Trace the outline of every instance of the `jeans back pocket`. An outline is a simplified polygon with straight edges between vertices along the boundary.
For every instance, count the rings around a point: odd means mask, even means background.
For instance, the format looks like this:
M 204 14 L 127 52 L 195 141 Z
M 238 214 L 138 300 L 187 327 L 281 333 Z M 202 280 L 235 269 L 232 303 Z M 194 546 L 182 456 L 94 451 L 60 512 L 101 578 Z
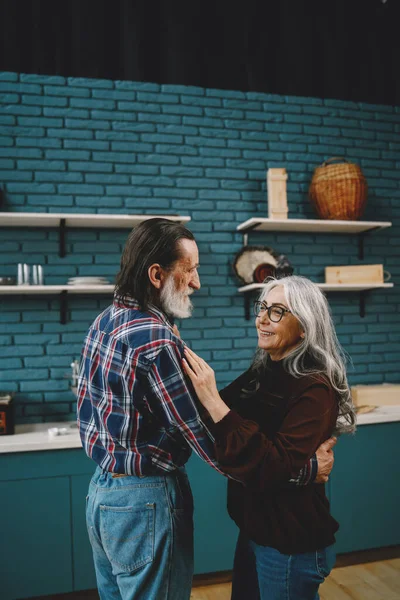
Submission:
M 140 508 L 129 506 L 114 506 L 100 505 L 100 531 L 102 543 L 107 556 L 112 565 L 113 575 L 132 572 L 151 562 L 154 557 L 154 536 L 155 504 L 149 503 Z

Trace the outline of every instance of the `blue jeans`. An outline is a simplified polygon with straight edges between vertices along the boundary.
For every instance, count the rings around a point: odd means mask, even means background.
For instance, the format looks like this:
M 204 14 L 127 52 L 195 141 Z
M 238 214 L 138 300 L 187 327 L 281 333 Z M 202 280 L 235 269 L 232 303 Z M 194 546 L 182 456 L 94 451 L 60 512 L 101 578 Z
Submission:
M 193 573 L 193 501 L 188 479 L 183 467 L 171 474 L 140 477 L 130 476 L 116 477 L 97 468 L 89 486 L 86 507 L 87 527 L 92 548 L 98 589 L 101 600 L 189 600 Z
M 317 551 L 290 555 L 282 554 L 274 548 L 261 546 L 248 539 L 241 532 L 237 544 L 234 563 L 231 600 L 319 600 L 318 589 L 333 568 L 336 558 L 335 550 L 333 545 Z

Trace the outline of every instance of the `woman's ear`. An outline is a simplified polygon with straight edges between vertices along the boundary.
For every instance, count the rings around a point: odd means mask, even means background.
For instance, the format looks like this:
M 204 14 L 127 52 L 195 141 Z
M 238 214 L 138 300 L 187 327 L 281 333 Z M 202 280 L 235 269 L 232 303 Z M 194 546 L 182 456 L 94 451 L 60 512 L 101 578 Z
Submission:
M 157 263 L 153 263 L 148 269 L 148 276 L 151 283 L 156 289 L 160 289 L 164 278 L 164 273 L 162 267 Z

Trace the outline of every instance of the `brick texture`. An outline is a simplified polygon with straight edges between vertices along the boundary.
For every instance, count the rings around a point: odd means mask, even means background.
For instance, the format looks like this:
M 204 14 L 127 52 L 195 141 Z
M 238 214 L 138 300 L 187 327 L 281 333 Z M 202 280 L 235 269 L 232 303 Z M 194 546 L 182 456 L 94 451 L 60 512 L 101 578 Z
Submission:
M 237 291 L 238 284 L 231 265 L 241 247 L 242 239 L 235 226 L 253 216 L 267 216 L 265 173 L 270 166 L 287 168 L 289 218 L 316 218 L 307 196 L 313 169 L 330 156 L 342 156 L 361 165 L 370 189 L 364 220 L 392 221 L 392 228 L 366 235 L 364 264 L 383 263 L 396 287 L 366 294 L 366 318 L 359 317 L 358 294 L 340 293 L 328 295 L 340 340 L 350 356 L 349 377 L 351 383 L 398 382 L 400 327 L 399 295 L 400 187 L 400 108 L 341 101 L 147 83 L 0 73 L 0 181 L 6 193 L 6 204 L 1 210 L 31 212 L 182 214 L 192 216 L 189 226 L 196 236 L 200 251 L 202 288 L 194 297 L 196 308 L 192 319 L 180 323 L 181 334 L 214 368 L 221 387 L 248 366 L 257 343 L 253 322 L 244 320 L 243 298 Z M 54 296 L 0 296 L 0 389 L 16 392 L 17 423 L 74 419 L 75 401 L 69 388 L 70 362 L 78 356 L 88 324 L 111 299 L 106 296 L 71 296 L 68 306 L 68 324 L 59 324 L 59 300 Z M 68 230 L 66 258 L 59 258 L 57 230 L 1 228 L 2 276 L 15 276 L 17 263 L 43 264 L 46 284 L 60 284 L 77 275 L 103 275 L 113 281 L 128 230 Z M 265 244 L 287 255 L 297 272 L 321 283 L 324 278 L 324 265 L 358 264 L 358 236 L 325 234 L 252 233 L 248 241 L 253 244 Z

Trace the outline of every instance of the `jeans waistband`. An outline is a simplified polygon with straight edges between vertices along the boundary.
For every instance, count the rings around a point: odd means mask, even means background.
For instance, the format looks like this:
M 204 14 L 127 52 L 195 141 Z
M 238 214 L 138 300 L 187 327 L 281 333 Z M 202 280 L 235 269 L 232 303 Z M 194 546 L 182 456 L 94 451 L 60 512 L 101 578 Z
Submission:
M 137 475 L 122 473 L 115 473 L 106 469 L 102 469 L 99 465 L 96 470 L 102 474 L 108 474 L 112 479 L 116 479 L 129 477 L 130 478 L 143 480 L 150 478 L 157 478 L 172 477 L 182 475 L 186 475 L 186 470 L 184 466 L 178 467 L 172 471 L 156 471 L 143 475 Z

